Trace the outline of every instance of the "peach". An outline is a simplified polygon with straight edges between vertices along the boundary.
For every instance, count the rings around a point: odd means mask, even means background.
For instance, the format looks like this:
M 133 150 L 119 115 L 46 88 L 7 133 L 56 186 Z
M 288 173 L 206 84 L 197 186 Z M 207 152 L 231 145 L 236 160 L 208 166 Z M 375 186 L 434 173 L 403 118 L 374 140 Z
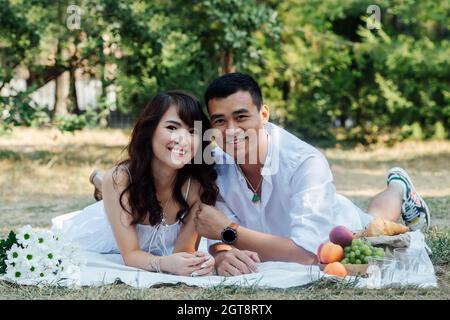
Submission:
M 318 258 L 321 263 L 329 264 L 327 263 L 329 263 L 341 261 L 344 257 L 344 252 L 343 248 L 339 245 L 335 244 L 331 242 L 328 242 L 323 244 L 319 247 L 318 254 Z
M 321 249 L 325 243 L 324 243 L 320 244 L 320 245 L 317 252 L 317 256 L 319 259 L 319 263 L 320 261 L 320 253 Z
M 339 245 L 344 248 L 351 245 L 353 238 L 353 233 L 347 228 L 343 226 L 336 226 L 330 231 L 329 236 L 330 241 L 334 243 Z
M 346 277 L 348 273 L 346 269 L 342 263 L 338 262 L 332 262 L 334 263 L 327 264 L 324 269 L 324 273 L 331 275 L 333 275 L 344 278 L 345 277 Z

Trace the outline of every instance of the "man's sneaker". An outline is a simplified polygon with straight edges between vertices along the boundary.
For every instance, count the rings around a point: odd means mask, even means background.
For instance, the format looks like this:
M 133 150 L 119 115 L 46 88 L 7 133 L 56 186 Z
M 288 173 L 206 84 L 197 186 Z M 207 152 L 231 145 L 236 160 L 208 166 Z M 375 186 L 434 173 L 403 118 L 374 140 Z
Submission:
M 426 231 L 430 225 L 431 219 L 429 209 L 425 201 L 417 192 L 410 177 L 404 169 L 397 167 L 389 169 L 387 176 L 387 184 L 389 185 L 392 181 L 396 180 L 404 186 L 404 191 L 401 211 L 402 217 L 405 223 L 410 229 L 411 231 L 420 230 Z
M 89 178 L 89 181 L 93 184 L 95 188 L 94 193 L 94 197 L 96 201 L 98 201 L 102 200 L 102 194 L 101 190 L 102 178 L 101 174 L 98 170 L 94 170 L 91 174 Z

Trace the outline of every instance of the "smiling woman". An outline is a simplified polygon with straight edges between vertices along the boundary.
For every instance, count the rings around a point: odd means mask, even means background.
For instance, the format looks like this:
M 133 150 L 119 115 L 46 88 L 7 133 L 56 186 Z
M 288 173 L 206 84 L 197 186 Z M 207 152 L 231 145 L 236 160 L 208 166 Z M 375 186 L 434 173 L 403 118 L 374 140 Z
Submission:
M 196 152 L 202 153 L 210 142 L 202 141 L 202 132 L 194 131 L 194 121 L 200 121 L 204 130 L 209 129 L 209 123 L 202 110 L 201 105 L 194 96 L 182 91 L 170 91 L 157 95 L 144 109 L 133 130 L 128 148 L 128 159 L 119 163 L 104 175 L 102 186 L 103 200 L 77 212 L 57 217 L 53 221 L 54 229 L 60 229 L 68 238 L 77 242 L 86 250 L 104 253 L 114 252 L 120 253 L 127 265 L 151 271 L 164 272 L 181 275 L 205 275 L 213 273 L 214 261 L 207 253 L 197 252 L 199 240 L 190 212 L 201 202 L 214 205 L 218 191 L 215 184 L 216 174 L 212 166 L 205 163 L 190 163 Z
M 176 107 L 172 106 L 165 113 L 155 131 L 152 144 L 155 157 L 155 161 L 162 161 L 167 163 L 171 167 L 175 169 L 179 169 L 189 162 L 193 155 L 195 150 L 198 150 L 199 141 L 198 133 L 191 127 L 179 121 L 179 117 Z

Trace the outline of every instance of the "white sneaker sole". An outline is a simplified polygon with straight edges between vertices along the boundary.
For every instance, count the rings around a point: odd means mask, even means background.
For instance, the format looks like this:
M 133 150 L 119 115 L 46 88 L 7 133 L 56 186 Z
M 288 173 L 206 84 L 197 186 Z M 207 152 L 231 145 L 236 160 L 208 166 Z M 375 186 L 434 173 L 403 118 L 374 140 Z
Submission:
M 431 222 L 431 218 L 429 209 L 426 202 L 424 200 L 421 196 L 416 190 L 412 181 L 412 180 L 408 174 L 405 170 L 399 167 L 396 167 L 392 168 L 388 171 L 386 179 L 391 173 L 395 173 L 397 172 L 401 173 L 401 175 L 405 177 L 413 191 L 417 194 L 421 202 L 424 204 L 426 216 L 427 221 L 425 231 L 429 229 Z

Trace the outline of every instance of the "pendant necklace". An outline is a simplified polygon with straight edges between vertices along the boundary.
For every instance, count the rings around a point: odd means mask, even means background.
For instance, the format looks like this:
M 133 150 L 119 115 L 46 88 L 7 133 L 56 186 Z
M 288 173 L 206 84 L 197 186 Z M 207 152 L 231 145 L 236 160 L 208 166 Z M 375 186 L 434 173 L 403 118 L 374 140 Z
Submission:
M 172 197 L 172 192 L 171 194 L 166 201 L 166 202 L 163 208 L 162 209 L 162 217 L 161 224 L 164 228 L 164 232 L 165 231 L 167 226 L 166 211 L 165 213 L 166 209 L 166 208 L 168 204 Z
M 253 186 L 247 178 L 243 172 L 239 165 L 238 164 L 239 170 L 240 168 L 241 173 L 247 182 L 253 192 L 253 196 L 251 200 L 255 203 L 261 200 L 261 196 L 257 191 L 260 187 L 262 183 L 263 179 L 262 175 L 260 181 L 255 189 Z

